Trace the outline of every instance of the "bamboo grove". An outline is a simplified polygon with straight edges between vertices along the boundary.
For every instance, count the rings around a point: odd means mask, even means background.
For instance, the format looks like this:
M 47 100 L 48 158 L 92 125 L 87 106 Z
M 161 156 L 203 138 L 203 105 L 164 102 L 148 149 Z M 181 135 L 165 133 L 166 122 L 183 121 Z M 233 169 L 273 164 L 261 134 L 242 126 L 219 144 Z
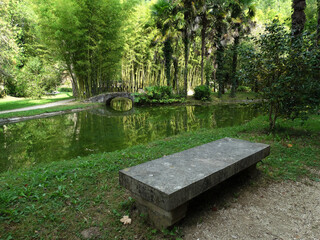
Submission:
M 2 35 L 0 43 L 1 52 L 0 81 L 5 88 L 8 94 L 19 96 L 39 96 L 57 86 L 63 79 L 71 78 L 74 95 L 80 98 L 87 98 L 105 91 L 121 91 L 136 92 L 148 86 L 171 86 L 177 94 L 185 95 L 197 86 L 207 84 L 222 95 L 227 89 L 234 95 L 241 84 L 258 91 L 257 82 L 249 82 L 246 78 L 249 72 L 244 70 L 248 67 L 247 55 L 241 54 L 252 46 L 245 39 L 249 36 L 257 36 L 263 32 L 263 24 L 277 17 L 281 23 L 292 17 L 292 28 L 298 30 L 297 35 L 305 28 L 311 31 L 317 30 L 319 37 L 319 1 L 315 0 L 304 1 L 288 0 L 281 1 L 281 9 L 279 1 L 245 0 L 150 0 L 46 0 L 2 0 L 0 6 L 1 17 L 0 28 Z M 303 27 L 301 23 L 301 11 L 305 13 Z M 290 21 L 285 23 L 290 28 Z M 291 9 L 295 9 L 292 16 Z

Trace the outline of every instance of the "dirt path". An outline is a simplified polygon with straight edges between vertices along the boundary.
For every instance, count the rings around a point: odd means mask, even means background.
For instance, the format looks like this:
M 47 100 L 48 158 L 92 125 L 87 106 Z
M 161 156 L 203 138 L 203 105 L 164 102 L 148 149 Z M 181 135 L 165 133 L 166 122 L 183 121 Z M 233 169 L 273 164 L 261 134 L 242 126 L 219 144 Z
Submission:
M 73 99 L 68 99 L 66 100 L 57 101 L 55 102 L 46 104 L 38 105 L 33 106 L 29 107 L 15 109 L 3 111 L 0 111 L 0 114 L 2 114 L 14 112 L 27 111 L 31 110 L 47 108 L 57 106 L 66 104 L 71 102 L 75 100 Z
M 304 239 L 309 240 L 320 240 L 320 182 L 305 180 L 298 182 L 277 182 L 265 183 L 260 179 L 257 184 L 253 185 L 247 184 L 240 186 L 236 184 L 228 188 L 228 193 L 217 194 L 217 192 L 209 194 L 212 198 L 211 203 L 203 203 L 203 200 L 197 200 L 203 207 L 198 207 L 193 203 L 194 208 L 191 213 L 192 217 L 187 217 L 185 221 L 181 224 L 184 230 L 184 240 L 227 240 L 232 239 L 255 240 L 259 239 L 274 240 Z

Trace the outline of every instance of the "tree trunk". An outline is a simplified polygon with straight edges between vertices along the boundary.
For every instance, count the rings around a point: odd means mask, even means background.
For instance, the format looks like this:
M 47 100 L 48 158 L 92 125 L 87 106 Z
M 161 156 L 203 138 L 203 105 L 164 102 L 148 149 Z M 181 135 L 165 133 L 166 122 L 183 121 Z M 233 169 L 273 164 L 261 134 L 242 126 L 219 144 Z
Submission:
M 184 77 L 184 93 L 185 97 L 187 97 L 188 89 L 188 68 L 189 54 L 190 48 L 189 43 L 188 28 L 186 25 L 184 32 L 184 58 L 185 62 Z
M 320 45 L 320 0 L 317 0 L 317 8 L 318 14 L 317 29 L 317 44 Z
M 234 39 L 233 52 L 233 60 L 232 64 L 231 79 L 232 83 L 231 94 L 230 96 L 234 98 L 236 94 L 236 91 L 238 83 L 237 81 L 236 74 L 237 65 L 238 57 L 238 46 L 240 41 L 240 37 L 238 36 L 237 35 Z
M 223 79 L 224 78 L 223 73 L 223 62 L 224 48 L 219 42 L 216 55 L 217 55 L 216 59 L 217 67 L 216 72 L 216 76 L 219 86 L 218 93 L 218 97 L 220 98 L 224 92 L 224 88 Z
M 176 89 L 177 93 L 178 94 L 179 94 L 179 90 L 178 75 L 179 70 L 178 67 L 178 60 L 177 58 L 173 58 L 174 72 L 173 87 L 173 89 Z
M 274 131 L 276 125 L 276 121 L 278 116 L 278 112 L 277 103 L 270 103 L 269 110 L 269 132 Z
M 293 0 L 292 4 L 293 14 L 291 15 L 292 23 L 292 34 L 293 36 L 297 36 L 301 34 L 303 32 L 305 23 L 306 21 L 306 16 L 304 11 L 306 7 L 306 0 Z
M 201 85 L 205 84 L 204 83 L 204 79 L 203 81 L 204 75 L 204 63 L 205 47 L 206 33 L 207 25 L 207 21 L 206 12 L 204 12 L 202 20 L 201 38 L 202 43 L 201 48 Z
M 223 59 L 224 51 L 224 47 L 221 42 L 222 34 L 223 34 L 222 19 L 219 19 L 216 26 L 217 31 L 216 44 L 217 48 L 216 59 L 217 68 L 216 69 L 216 76 L 219 86 L 218 95 L 219 99 L 222 95 L 224 91 L 224 87 L 223 80 L 224 76 L 223 75 L 224 62 Z
M 170 37 L 169 37 L 165 40 L 163 49 L 165 58 L 165 68 L 167 84 L 168 88 L 170 86 L 171 76 L 170 72 L 171 66 L 172 55 L 173 51 L 171 42 L 172 42 Z

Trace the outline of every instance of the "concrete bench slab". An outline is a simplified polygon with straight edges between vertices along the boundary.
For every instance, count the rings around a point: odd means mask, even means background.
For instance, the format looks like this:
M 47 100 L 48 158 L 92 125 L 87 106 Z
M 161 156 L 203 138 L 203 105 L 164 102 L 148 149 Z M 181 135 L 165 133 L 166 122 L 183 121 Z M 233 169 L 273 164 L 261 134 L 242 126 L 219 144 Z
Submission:
M 243 140 L 229 138 L 225 138 L 199 146 L 132 167 L 124 169 L 119 172 L 119 181 L 121 185 L 128 189 L 136 200 L 140 211 L 147 213 L 152 223 L 160 228 L 172 225 L 185 216 L 188 201 L 243 170 L 253 166 L 264 158 L 270 154 L 270 146 L 265 144 L 248 142 Z

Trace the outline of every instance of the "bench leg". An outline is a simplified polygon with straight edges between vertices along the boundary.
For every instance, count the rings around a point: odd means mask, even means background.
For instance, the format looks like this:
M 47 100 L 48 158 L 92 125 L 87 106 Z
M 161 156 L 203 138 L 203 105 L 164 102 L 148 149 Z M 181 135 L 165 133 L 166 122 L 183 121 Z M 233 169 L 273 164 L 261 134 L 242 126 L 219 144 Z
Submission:
M 250 178 L 254 178 L 258 176 L 259 175 L 259 171 L 256 167 L 256 164 L 253 165 L 249 167 L 243 171 L 246 175 L 250 176 Z
M 150 202 L 143 199 L 136 195 L 132 195 L 136 201 L 137 208 L 140 213 L 145 214 L 152 225 L 159 229 L 167 228 L 167 227 L 171 226 L 186 216 L 187 208 L 188 204 L 186 203 L 170 211 L 167 211 L 157 206 Z

